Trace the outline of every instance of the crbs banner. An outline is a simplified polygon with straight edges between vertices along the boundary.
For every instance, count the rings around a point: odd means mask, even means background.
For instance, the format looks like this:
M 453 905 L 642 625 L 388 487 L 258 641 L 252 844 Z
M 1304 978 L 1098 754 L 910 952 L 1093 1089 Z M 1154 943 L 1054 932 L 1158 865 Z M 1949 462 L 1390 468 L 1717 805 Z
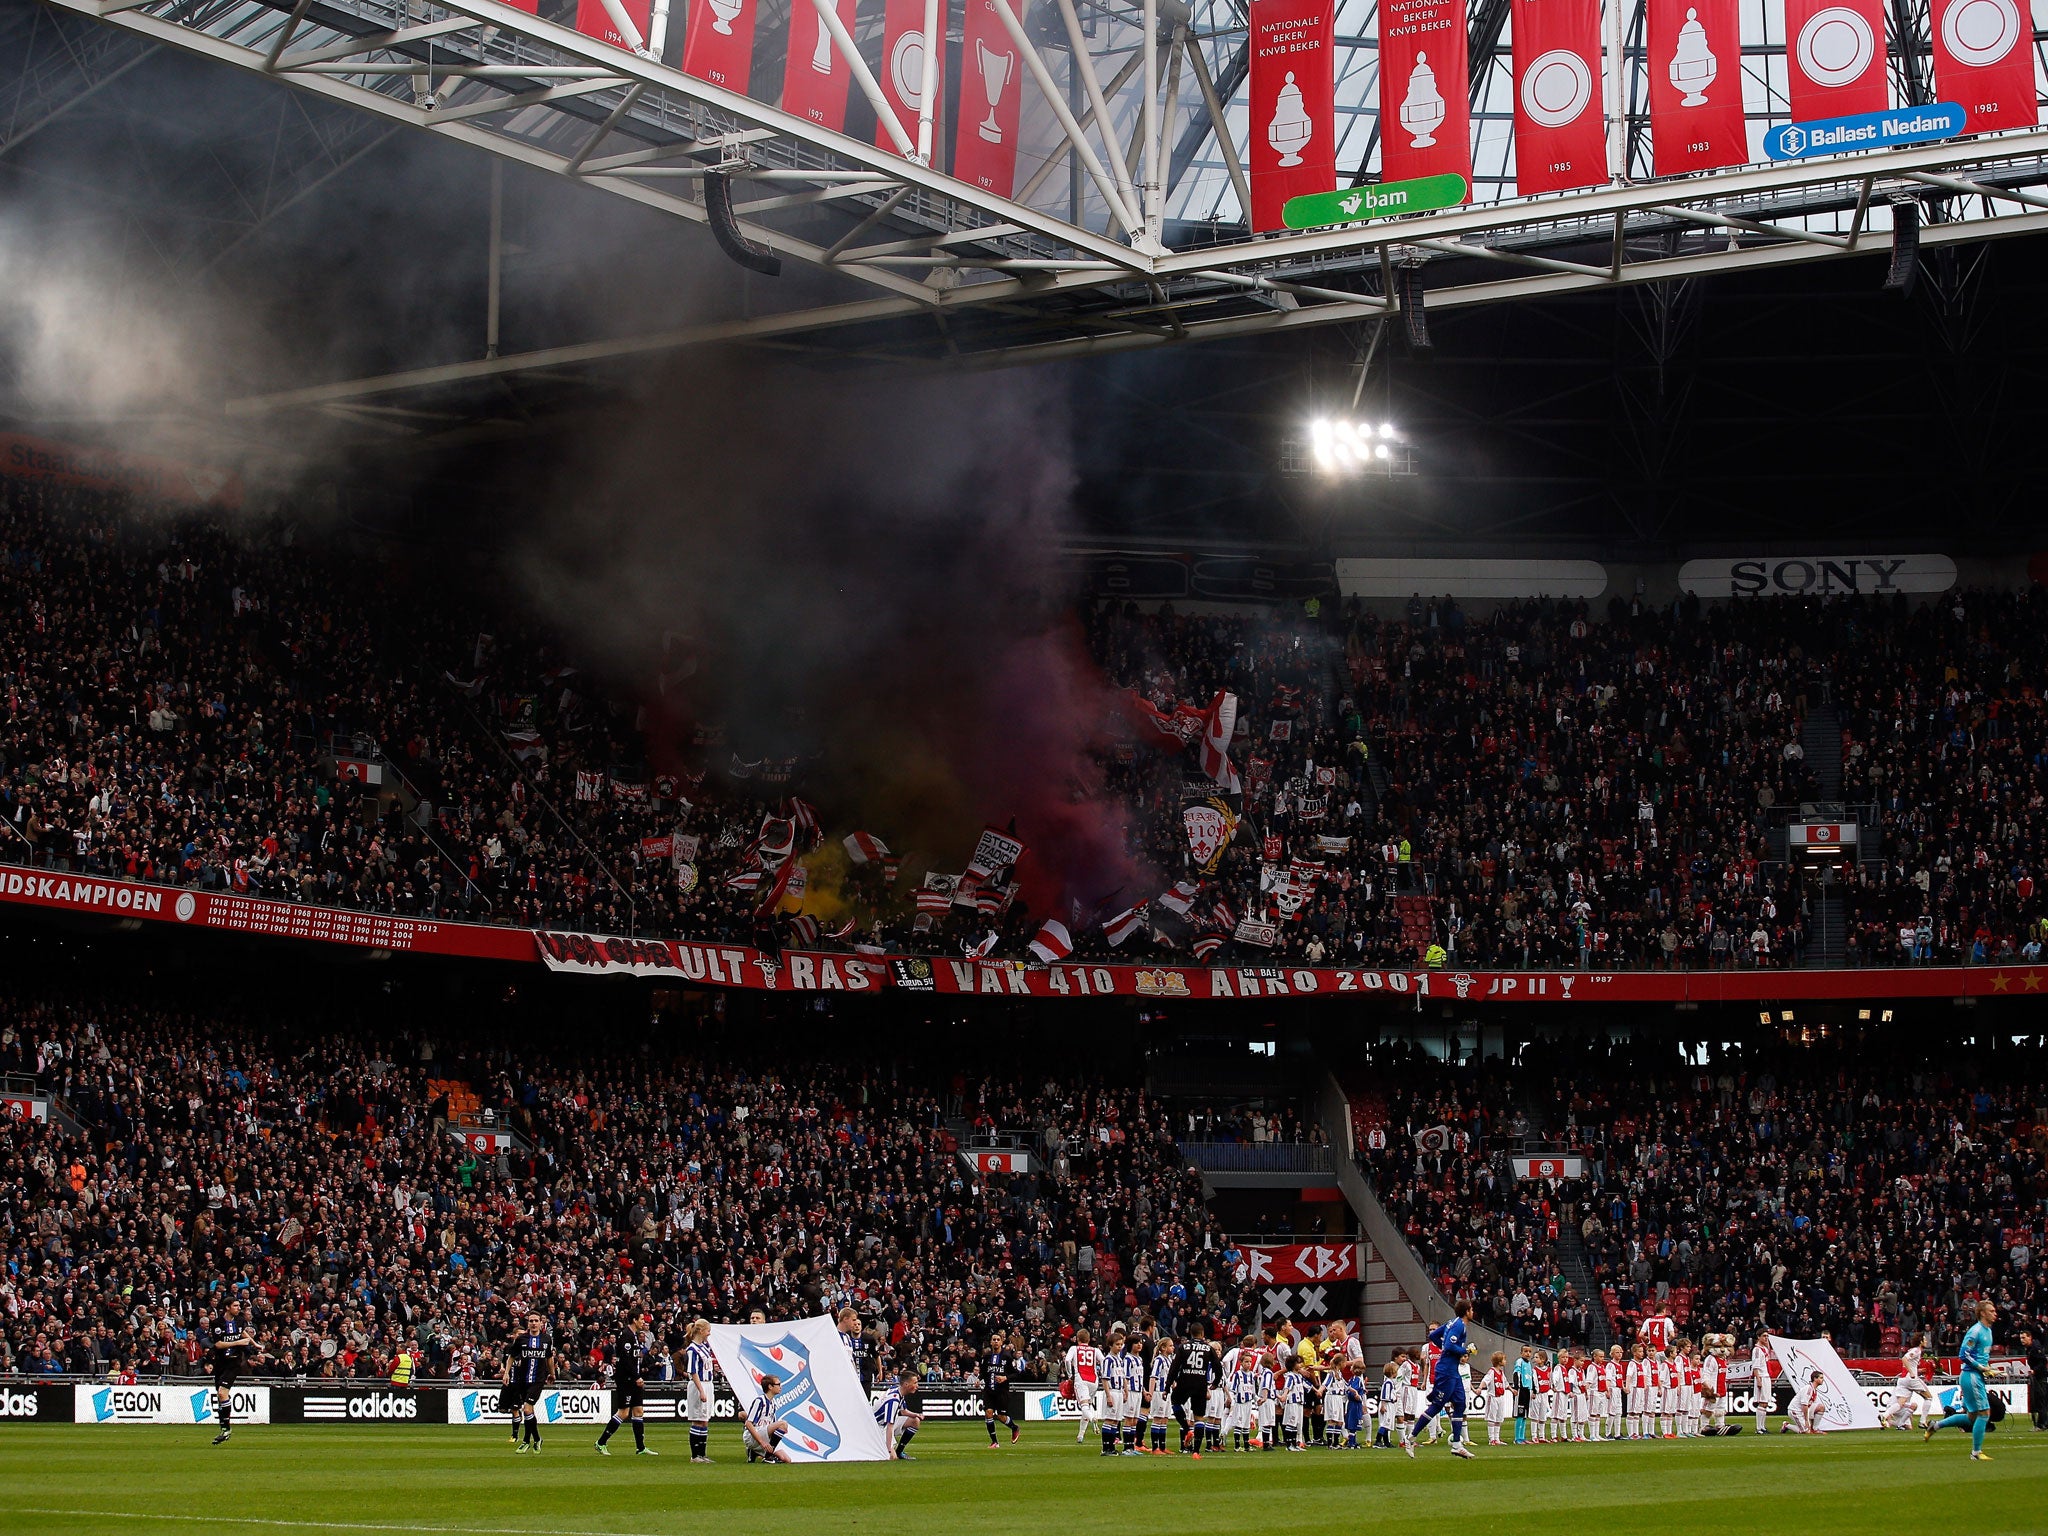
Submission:
M 1282 208 L 1291 197 L 1333 190 L 1336 184 L 1334 106 L 1334 0 L 1253 0 L 1250 9 L 1250 178 L 1253 205 L 1250 215 L 1254 232 L 1283 228 Z
M 1513 9 L 1512 44 L 1515 85 L 1514 136 L 1517 190 L 1524 194 L 1541 194 L 1603 184 L 1608 179 L 1602 90 L 1600 0 L 1518 0 Z
M 1656 175 L 1681 174 L 1746 163 L 1748 156 L 1747 133 L 1743 114 L 1739 0 L 1647 0 L 1650 106 Z
M 1380 11 L 1380 69 L 1379 92 L 1383 179 L 1396 181 L 1449 172 L 1471 180 L 1466 14 L 1464 0 L 1382 0 Z
M 768 1406 L 773 1416 L 790 1426 L 782 1445 L 798 1463 L 888 1460 L 891 1454 L 885 1432 L 875 1421 L 850 1353 L 830 1315 L 783 1322 L 712 1326 L 709 1342 L 721 1370 L 734 1392 L 742 1418 L 763 1395 L 763 1380 L 771 1376 L 777 1382 Z
M 1262 1317 L 1269 1320 L 1285 1319 L 1310 1324 L 1360 1318 L 1363 1298 L 1357 1264 L 1357 1249 L 1352 1243 L 1255 1246 L 1241 1250 L 1240 1277 L 1258 1303 Z

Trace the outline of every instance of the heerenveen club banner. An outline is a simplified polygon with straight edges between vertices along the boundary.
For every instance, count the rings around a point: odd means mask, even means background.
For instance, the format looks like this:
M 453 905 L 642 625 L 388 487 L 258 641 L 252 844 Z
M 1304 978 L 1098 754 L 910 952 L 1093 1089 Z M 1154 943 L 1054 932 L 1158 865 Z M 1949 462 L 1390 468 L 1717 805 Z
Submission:
M 401 917 L 0 865 L 0 904 L 145 921 L 181 927 L 392 951 L 531 964 L 570 974 L 638 976 L 765 991 L 912 992 L 1049 999 L 1107 997 L 1188 1000 L 1294 997 L 1393 1002 L 1542 1003 L 1800 1002 L 1821 1000 L 2048 997 L 2048 964 L 1895 969 L 1615 972 L 1442 970 L 1252 965 L 1030 963 L 903 954 L 882 957 L 833 952 L 767 952 L 742 945 L 535 930 Z

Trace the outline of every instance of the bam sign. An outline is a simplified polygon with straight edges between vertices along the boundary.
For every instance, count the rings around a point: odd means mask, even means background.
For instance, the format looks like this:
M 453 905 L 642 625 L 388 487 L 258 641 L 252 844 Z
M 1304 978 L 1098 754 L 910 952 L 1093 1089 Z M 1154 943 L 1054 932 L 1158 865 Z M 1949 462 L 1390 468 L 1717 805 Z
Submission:
M 1679 571 L 1679 586 L 1703 598 L 1923 594 L 1948 591 L 1958 578 L 1954 562 L 1944 555 L 1805 555 L 1688 561 Z

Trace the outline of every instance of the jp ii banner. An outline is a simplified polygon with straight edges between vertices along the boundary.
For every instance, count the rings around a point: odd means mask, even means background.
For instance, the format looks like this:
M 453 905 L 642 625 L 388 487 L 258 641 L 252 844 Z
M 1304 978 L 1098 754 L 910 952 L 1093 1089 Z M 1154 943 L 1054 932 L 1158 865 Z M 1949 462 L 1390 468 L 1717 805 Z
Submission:
M 763 1398 L 765 1380 L 775 1379 L 768 1410 L 789 1428 L 780 1445 L 796 1463 L 890 1460 L 887 1433 L 875 1421 L 852 1357 L 829 1314 L 792 1321 L 742 1325 L 712 1324 L 709 1342 L 721 1370 L 732 1387 L 742 1418 Z
M 782 105 L 784 111 L 837 133 L 844 130 L 851 74 L 813 0 L 794 0 L 790 10 Z M 857 0 L 838 0 L 834 11 L 850 36 L 854 27 Z
M 1744 116 L 1739 0 L 1647 0 L 1650 106 L 1655 175 L 1667 176 L 1742 164 L 1749 158 Z
M 1883 0 L 1786 0 L 1787 67 L 1792 120 L 1801 123 L 1884 110 L 1888 103 L 1887 56 Z
M 1336 186 L 1334 100 L 1334 0 L 1253 0 L 1250 9 L 1249 176 L 1252 196 L 1251 223 L 1255 233 L 1283 228 L 1283 207 L 1291 197 L 1333 190 Z
M 1964 108 L 1966 132 L 1975 133 L 2036 125 L 2038 115 L 2029 12 L 2016 0 L 1932 0 L 1931 22 L 1936 93 L 1940 100 L 1956 102 Z
M 691 0 L 682 60 L 683 73 L 735 92 L 745 93 L 749 88 L 757 0 Z
M 1014 191 L 1021 98 L 1023 93 L 1022 68 L 1017 49 L 992 0 L 967 0 L 962 52 L 962 75 L 951 173 L 959 179 L 1007 199 Z M 1015 7 L 1021 22 L 1027 7 L 1019 0 Z
M 1600 0 L 1517 0 L 1513 13 L 1512 42 L 1515 94 L 1514 136 L 1517 190 L 1526 195 L 1601 185 L 1608 179 L 1602 81 Z
M 1457 174 L 1470 183 L 1471 173 L 1466 16 L 1465 0 L 1383 0 L 1380 10 L 1379 93 L 1383 180 L 1402 181 L 1438 174 Z

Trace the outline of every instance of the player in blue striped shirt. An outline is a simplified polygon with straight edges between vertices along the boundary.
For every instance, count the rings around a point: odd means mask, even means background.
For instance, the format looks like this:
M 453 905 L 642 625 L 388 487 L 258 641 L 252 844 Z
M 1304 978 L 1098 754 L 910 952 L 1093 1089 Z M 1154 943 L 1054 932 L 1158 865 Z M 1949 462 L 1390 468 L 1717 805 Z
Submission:
M 899 1460 L 915 1459 L 907 1454 L 907 1445 L 921 1426 L 921 1415 L 909 1411 L 905 1404 L 905 1398 L 917 1392 L 921 1379 L 913 1372 L 906 1372 L 890 1382 L 874 1409 L 874 1418 L 888 1436 L 892 1457 Z
M 788 1432 L 788 1424 L 774 1414 L 773 1401 L 781 1386 L 781 1379 L 769 1373 L 759 1379 L 759 1395 L 747 1411 L 744 1424 L 747 1441 L 747 1461 L 752 1462 L 758 1460 L 771 1464 L 791 1461 L 789 1453 L 781 1448 L 781 1441 Z
M 690 1422 L 690 1447 L 692 1463 L 709 1463 L 711 1459 L 708 1454 L 710 1425 L 714 1412 L 715 1357 L 708 1341 L 711 1324 L 701 1317 L 693 1320 L 688 1330 L 684 1367 L 686 1386 L 686 1414 Z
M 1173 1337 L 1163 1334 L 1158 1340 L 1149 1372 L 1148 1411 L 1152 1454 L 1163 1455 L 1167 1453 L 1167 1430 L 1173 1416 L 1172 1394 L 1175 1378 L 1176 1357 Z
M 1982 1449 L 1989 1424 L 1990 1401 L 1986 1377 L 1993 1346 L 1992 1326 L 1998 1315 L 1994 1303 L 1986 1299 L 1979 1301 L 1977 1308 L 1978 1321 L 1965 1333 L 1961 1346 L 1962 1365 L 1959 1386 L 1959 1410 L 1926 1429 L 1922 1442 L 1930 1440 L 1940 1428 L 1969 1428 L 1972 1438 L 1972 1461 L 1987 1461 L 1992 1458 Z

